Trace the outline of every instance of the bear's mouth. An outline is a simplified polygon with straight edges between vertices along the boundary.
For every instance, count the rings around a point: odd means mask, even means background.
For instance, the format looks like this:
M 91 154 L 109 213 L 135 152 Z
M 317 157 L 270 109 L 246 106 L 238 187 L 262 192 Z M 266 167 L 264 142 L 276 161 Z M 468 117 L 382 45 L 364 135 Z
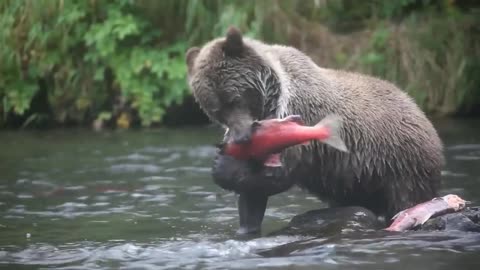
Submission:
M 229 130 L 228 135 L 228 140 L 238 143 L 248 143 L 252 136 L 252 126 L 255 121 L 250 115 L 239 110 L 236 110 L 231 112 L 226 120 L 226 124 Z

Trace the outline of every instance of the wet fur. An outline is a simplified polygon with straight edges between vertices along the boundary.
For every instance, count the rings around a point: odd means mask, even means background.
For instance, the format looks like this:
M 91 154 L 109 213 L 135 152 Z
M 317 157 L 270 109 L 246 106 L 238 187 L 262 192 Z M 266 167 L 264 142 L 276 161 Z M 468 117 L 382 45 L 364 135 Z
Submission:
M 295 146 L 284 151 L 282 157 L 284 168 L 282 172 L 275 171 L 274 175 L 282 175 L 278 180 L 272 179 L 265 183 L 285 184 L 274 192 L 281 192 L 296 184 L 334 205 L 340 206 L 351 205 L 366 207 L 378 214 L 391 217 L 399 211 L 437 196 L 441 171 L 444 161 L 441 142 L 434 127 L 410 97 L 389 82 L 365 75 L 319 67 L 307 56 L 294 48 L 280 45 L 269 45 L 253 39 L 243 38 L 238 30 L 231 28 L 226 38 L 215 39 L 200 48 L 191 48 L 187 54 L 190 87 L 197 101 L 211 119 L 225 126 L 227 131 L 225 140 L 239 135 L 253 120 L 297 114 L 302 116 L 307 125 L 314 125 L 328 114 L 335 113 L 343 117 L 344 127 L 341 132 L 350 153 L 341 152 L 323 144 L 313 143 L 307 146 Z M 239 183 L 220 183 L 234 180 L 222 178 L 214 173 L 218 184 L 225 188 L 234 190 L 243 188 L 242 183 L 248 186 L 247 172 L 242 172 L 238 179 Z M 266 175 L 256 175 L 260 178 Z

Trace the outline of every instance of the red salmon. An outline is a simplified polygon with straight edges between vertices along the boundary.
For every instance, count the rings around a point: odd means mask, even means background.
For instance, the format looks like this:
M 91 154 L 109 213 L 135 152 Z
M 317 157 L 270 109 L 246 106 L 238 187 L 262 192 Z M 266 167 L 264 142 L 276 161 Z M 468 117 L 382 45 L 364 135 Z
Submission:
M 241 160 L 253 159 L 262 162 L 264 162 L 265 166 L 276 167 L 281 166 L 280 157 L 280 152 L 289 147 L 300 144 L 307 144 L 312 140 L 318 140 L 323 143 L 327 144 L 341 151 L 348 152 L 347 148 L 344 143 L 339 134 L 342 124 L 341 118 L 336 115 L 330 115 L 325 118 L 314 126 L 305 126 L 299 115 L 293 115 L 280 119 L 272 119 L 257 121 L 252 124 L 252 135 L 250 140 L 245 143 L 240 143 L 230 142 L 221 145 L 222 153 L 233 156 L 235 158 Z
M 468 202 L 456 195 L 450 194 L 442 197 L 438 197 L 426 202 L 417 205 L 413 207 L 400 212 L 393 217 L 394 220 L 392 224 L 384 230 L 391 231 L 404 231 L 415 227 L 423 224 L 432 217 L 438 216 L 444 214 L 451 212 L 455 212 L 464 209 Z

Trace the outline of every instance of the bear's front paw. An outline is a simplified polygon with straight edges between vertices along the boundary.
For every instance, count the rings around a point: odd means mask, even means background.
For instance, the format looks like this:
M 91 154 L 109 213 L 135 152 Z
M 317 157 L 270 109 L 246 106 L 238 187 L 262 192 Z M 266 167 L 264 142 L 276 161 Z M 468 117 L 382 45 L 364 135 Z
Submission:
M 238 160 L 230 156 L 219 154 L 215 159 L 212 171 L 212 176 L 215 183 L 222 188 L 228 190 L 238 193 L 247 192 L 253 192 L 262 193 L 266 195 L 273 195 L 284 191 L 290 188 L 294 183 L 294 178 L 286 176 L 284 173 L 283 168 L 266 168 L 262 166 L 262 164 L 251 161 Z
M 246 162 L 238 160 L 230 156 L 226 155 L 217 155 L 214 161 L 214 164 L 212 170 L 212 176 L 215 183 L 221 187 L 228 190 L 236 191 L 236 187 L 238 186 L 238 183 L 244 176 L 247 173 L 248 169 Z

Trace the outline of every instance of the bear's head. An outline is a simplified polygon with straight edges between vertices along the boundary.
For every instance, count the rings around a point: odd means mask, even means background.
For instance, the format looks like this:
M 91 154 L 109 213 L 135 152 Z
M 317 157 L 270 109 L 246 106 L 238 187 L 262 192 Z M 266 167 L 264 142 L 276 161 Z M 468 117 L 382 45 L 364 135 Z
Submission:
M 241 139 L 249 129 L 253 121 L 271 117 L 275 117 L 275 112 L 280 89 L 278 77 L 262 56 L 256 47 L 260 46 L 258 42 L 242 36 L 241 32 L 236 28 L 230 27 L 225 37 L 213 40 L 201 47 L 191 47 L 186 54 L 186 60 L 188 68 L 188 82 L 191 90 L 196 100 L 211 120 L 228 128 L 230 137 Z

